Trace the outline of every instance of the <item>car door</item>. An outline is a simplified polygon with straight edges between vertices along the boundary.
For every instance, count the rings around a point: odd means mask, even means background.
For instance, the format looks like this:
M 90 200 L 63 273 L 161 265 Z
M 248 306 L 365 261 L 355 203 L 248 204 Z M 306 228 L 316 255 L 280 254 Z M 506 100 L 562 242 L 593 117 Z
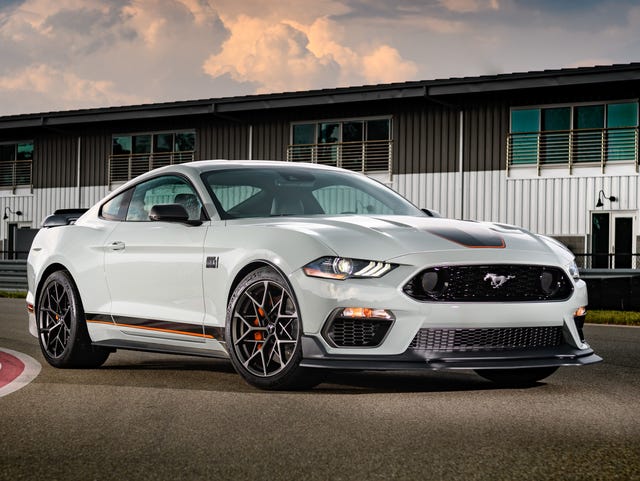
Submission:
M 165 175 L 138 184 L 131 192 L 126 214 L 108 237 L 105 246 L 105 274 L 111 298 L 111 314 L 118 325 L 133 333 L 146 336 L 204 341 L 203 330 L 204 307 L 202 282 L 204 262 L 203 257 L 203 246 L 209 222 L 198 224 L 202 210 L 202 203 L 190 183 L 184 178 L 174 175 Z M 151 221 L 148 213 L 154 205 L 181 203 L 188 212 L 191 223 L 177 222 Z

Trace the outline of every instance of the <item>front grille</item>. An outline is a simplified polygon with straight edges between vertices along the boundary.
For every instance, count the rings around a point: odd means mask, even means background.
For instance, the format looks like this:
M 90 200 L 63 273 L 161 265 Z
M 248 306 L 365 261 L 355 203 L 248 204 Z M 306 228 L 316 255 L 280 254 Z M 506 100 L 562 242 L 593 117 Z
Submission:
M 451 352 L 496 351 L 513 350 L 529 348 L 546 348 L 559 346 L 562 342 L 562 326 L 548 327 L 500 328 L 454 328 L 436 329 L 424 328 L 418 332 L 408 348 L 416 350 Z
M 426 269 L 415 276 L 402 288 L 408 296 L 421 301 L 469 302 L 520 302 L 555 301 L 568 299 L 573 291 L 573 284 L 566 273 L 560 268 L 547 266 L 498 264 L 500 265 L 443 266 Z
M 391 320 L 379 320 L 355 319 L 336 317 L 330 323 L 324 332 L 325 338 L 332 344 L 338 347 L 376 347 L 382 342 L 392 322 Z

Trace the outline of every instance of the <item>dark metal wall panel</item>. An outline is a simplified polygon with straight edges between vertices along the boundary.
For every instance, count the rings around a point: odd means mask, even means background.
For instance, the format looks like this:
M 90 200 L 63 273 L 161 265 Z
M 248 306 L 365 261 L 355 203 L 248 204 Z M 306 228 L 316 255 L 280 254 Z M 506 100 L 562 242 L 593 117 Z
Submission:
M 77 137 L 63 134 L 47 134 L 37 137 L 34 141 L 33 176 L 33 184 L 36 188 L 59 187 L 68 187 L 76 185 L 77 163 Z
M 457 140 L 458 124 L 458 113 L 455 109 L 435 104 L 426 104 L 408 109 L 396 109 L 394 116 L 393 138 L 394 174 L 452 172 L 457 170 L 458 144 Z
M 108 158 L 111 152 L 112 135 L 106 131 L 101 133 L 91 133 L 83 136 L 81 142 L 81 172 L 80 176 L 82 186 L 88 186 L 107 185 L 107 180 Z
M 252 149 L 252 158 L 255 160 L 279 160 L 283 161 L 287 159 L 287 149 L 290 139 L 290 123 L 284 120 L 275 120 L 271 122 L 262 122 L 253 124 Z
M 465 107 L 464 117 L 464 145 L 463 149 L 464 171 L 476 171 L 499 170 L 505 167 L 505 157 L 506 139 L 509 128 L 509 106 L 503 102 L 490 102 L 492 103 L 474 104 Z
M 227 123 L 215 121 L 211 123 L 203 122 L 196 130 L 196 160 L 223 159 L 236 160 L 239 159 L 246 159 L 248 154 L 248 126 L 244 124 L 231 121 Z

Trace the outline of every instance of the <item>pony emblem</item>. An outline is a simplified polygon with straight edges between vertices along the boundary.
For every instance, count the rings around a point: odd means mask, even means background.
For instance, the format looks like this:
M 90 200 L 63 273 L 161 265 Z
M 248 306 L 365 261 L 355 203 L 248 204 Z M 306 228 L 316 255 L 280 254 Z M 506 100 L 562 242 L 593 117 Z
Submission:
M 502 287 L 508 280 L 516 278 L 510 274 L 509 276 L 499 275 L 491 273 L 487 273 L 485 277 L 484 276 L 484 281 L 490 280 L 492 288 L 496 289 Z

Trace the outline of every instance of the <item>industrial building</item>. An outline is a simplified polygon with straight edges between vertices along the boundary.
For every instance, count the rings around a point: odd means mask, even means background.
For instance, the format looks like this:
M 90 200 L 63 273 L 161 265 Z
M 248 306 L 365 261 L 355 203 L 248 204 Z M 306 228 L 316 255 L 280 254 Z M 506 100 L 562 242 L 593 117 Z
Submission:
M 588 67 L 284 93 L 6 116 L 0 118 L 0 239 L 4 258 L 14 258 L 24 251 L 45 216 L 57 209 L 88 207 L 126 180 L 158 166 L 201 159 L 255 159 L 317 162 L 360 171 L 385 183 L 419 206 L 433 208 L 448 217 L 515 224 L 557 238 L 574 250 L 582 267 L 636 268 L 640 242 L 638 215 L 640 207 L 638 101 L 640 94 L 640 62 L 621 65 Z

